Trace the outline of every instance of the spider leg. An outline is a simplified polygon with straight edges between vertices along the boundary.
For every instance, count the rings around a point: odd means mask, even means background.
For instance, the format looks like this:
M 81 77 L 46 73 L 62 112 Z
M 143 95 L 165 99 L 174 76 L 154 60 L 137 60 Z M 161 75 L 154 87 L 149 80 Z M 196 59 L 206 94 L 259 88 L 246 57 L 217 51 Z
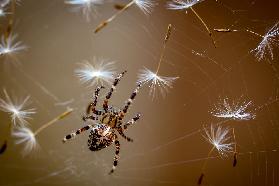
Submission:
M 128 127 L 128 126 L 132 125 L 138 120 L 139 120 L 141 115 L 138 113 L 139 114 L 135 114 L 137 115 L 135 116 L 131 119 L 125 124 L 124 125 L 123 127 L 125 131 Z
M 103 88 L 105 87 L 102 86 L 98 87 L 95 89 L 94 98 L 93 102 L 90 103 L 87 108 L 86 113 L 89 114 L 90 114 L 91 110 L 94 114 L 98 115 L 101 115 L 101 111 L 96 110 L 95 108 L 97 104 L 99 93 L 102 88 Z
M 135 116 L 124 125 L 122 129 L 121 125 L 123 124 L 120 123 L 117 128 L 116 128 L 119 134 L 125 139 L 129 142 L 133 142 L 133 139 L 132 139 L 128 137 L 124 134 L 124 130 L 127 130 L 128 126 L 132 125 L 133 124 L 138 120 L 139 120 L 141 115 L 139 113 Z
M 91 115 L 87 116 L 83 116 L 82 120 L 83 118 L 83 121 L 85 121 L 89 119 L 94 120 L 92 121 L 98 120 L 98 117 L 92 116 L 94 115 Z
M 77 130 L 76 132 L 66 135 L 62 141 L 64 143 L 69 140 L 75 138 L 76 135 L 80 134 L 85 131 L 90 130 L 88 129 L 93 128 L 93 125 L 88 125 L 84 127 Z
M 122 120 L 127 112 L 129 108 L 136 96 L 138 92 L 140 87 L 141 87 L 141 83 L 139 83 L 136 88 L 133 92 L 130 97 L 126 103 L 124 107 L 120 113 L 119 112 L 120 116 L 120 120 Z
M 108 102 L 111 97 L 113 92 L 118 84 L 120 80 L 127 71 L 124 71 L 118 75 L 115 79 L 110 90 L 107 94 L 105 99 L 103 103 L 103 108 L 105 111 L 106 113 L 108 109 Z
M 113 166 L 110 172 L 108 173 L 111 174 L 112 174 L 116 168 L 118 163 L 120 148 L 120 141 L 119 143 L 118 138 L 116 134 L 115 137 L 115 143 L 114 141 L 116 149 L 114 159 Z
M 124 133 L 124 130 L 120 127 L 118 127 L 116 128 L 118 132 L 123 138 L 129 142 L 133 142 L 133 138 L 132 140 L 129 136 L 128 138 Z

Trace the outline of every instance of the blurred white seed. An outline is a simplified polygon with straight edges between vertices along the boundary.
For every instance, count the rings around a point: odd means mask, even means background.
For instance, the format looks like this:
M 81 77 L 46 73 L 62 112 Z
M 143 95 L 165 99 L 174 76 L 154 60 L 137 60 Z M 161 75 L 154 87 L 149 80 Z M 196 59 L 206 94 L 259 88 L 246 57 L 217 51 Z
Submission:
M 139 72 L 138 77 L 138 83 L 147 84 L 149 84 L 148 85 L 150 89 L 149 93 L 152 98 L 154 98 L 156 94 L 157 91 L 156 91 L 158 88 L 163 97 L 166 95 L 170 88 L 172 88 L 172 85 L 175 80 L 179 78 L 177 77 L 170 77 L 160 76 L 157 74 L 146 68 L 145 68 Z
M 27 96 L 23 101 L 13 100 L 10 97 L 5 89 L 3 91 L 6 100 L 0 98 L 0 110 L 4 112 L 9 113 L 11 118 L 12 124 L 15 126 L 23 126 L 29 123 L 27 120 L 33 119 L 31 117 L 31 115 L 36 113 L 35 109 L 33 108 L 27 108 L 25 107 L 29 104 L 29 100 L 30 96 Z
M 171 0 L 173 1 L 169 1 L 167 4 L 167 9 L 178 10 L 188 9 L 189 8 L 195 5 L 196 4 L 201 2 L 205 0 Z
M 104 2 L 104 0 L 64 0 L 65 4 L 68 4 L 74 6 L 72 9 L 74 12 L 82 12 L 82 13 L 88 22 L 90 19 L 90 17 L 92 13 L 96 13 L 96 8 L 98 5 L 102 5 Z
M 250 120 L 255 118 L 256 116 L 253 112 L 249 111 L 249 107 L 252 105 L 252 101 L 242 101 L 242 102 L 239 100 L 236 102 L 233 101 L 231 104 L 229 103 L 228 98 L 225 98 L 216 105 L 213 107 L 215 107 L 211 112 L 212 115 L 219 118 L 224 118 L 236 120 Z
M 17 37 L 17 34 L 10 34 L 8 37 L 2 36 L 0 46 L 0 56 L 3 55 L 11 55 L 20 51 L 27 49 L 28 48 L 24 45 L 23 45 L 22 41 L 16 41 Z
M 258 61 L 260 61 L 268 57 L 270 57 L 272 61 L 274 58 L 273 51 L 274 47 L 279 47 L 279 37 L 278 39 L 279 33 L 279 22 L 278 22 L 263 36 L 261 36 L 263 39 L 255 49 L 251 50 L 252 54 L 253 52 Z
M 89 86 L 100 85 L 98 84 L 102 85 L 105 83 L 109 83 L 109 84 L 113 81 L 115 73 L 114 68 L 115 70 L 114 63 L 115 62 L 111 62 L 104 59 L 101 59 L 93 58 L 93 60 L 91 63 L 88 61 L 83 61 L 85 62 L 79 64 L 79 68 L 75 70 L 75 73 L 76 75 L 80 80 L 82 84 L 88 84 Z
M 205 128 L 204 127 L 205 133 L 206 134 L 202 136 L 210 143 L 211 143 L 218 152 L 222 157 L 226 157 L 228 154 L 229 153 L 233 152 L 234 143 L 230 141 L 232 140 L 232 136 L 229 135 L 230 128 L 225 127 L 223 128 L 219 125 L 215 127 L 212 124 L 209 131 Z

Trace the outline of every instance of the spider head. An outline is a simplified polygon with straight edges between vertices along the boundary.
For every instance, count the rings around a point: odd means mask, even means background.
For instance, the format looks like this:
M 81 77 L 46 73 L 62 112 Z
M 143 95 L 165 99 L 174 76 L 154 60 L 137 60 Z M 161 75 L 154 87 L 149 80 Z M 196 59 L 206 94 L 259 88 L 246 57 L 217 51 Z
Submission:
M 108 112 L 103 114 L 100 119 L 100 120 L 102 124 L 110 126 L 112 128 L 114 128 L 115 127 L 119 116 L 118 111 L 119 113 L 119 110 L 112 107 L 110 108 L 109 108 Z

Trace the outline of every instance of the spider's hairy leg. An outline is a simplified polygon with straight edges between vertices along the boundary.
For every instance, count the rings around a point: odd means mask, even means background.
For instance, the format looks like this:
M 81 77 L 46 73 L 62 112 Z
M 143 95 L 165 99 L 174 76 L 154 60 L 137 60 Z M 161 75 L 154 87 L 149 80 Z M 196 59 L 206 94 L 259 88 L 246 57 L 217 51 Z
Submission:
M 124 130 L 127 130 L 127 127 L 133 124 L 138 120 L 139 120 L 141 115 L 138 113 L 139 114 L 135 114 L 137 115 L 135 116 L 124 125 L 122 129 L 122 124 L 120 123 L 117 128 L 118 133 L 125 139 L 129 142 L 133 142 L 133 139 L 132 139 L 128 137 L 124 134 Z
M 105 111 L 106 113 L 108 109 L 108 102 L 111 97 L 113 92 L 118 84 L 120 80 L 127 71 L 126 70 L 121 73 L 119 74 L 118 75 L 115 79 L 112 85 L 110 90 L 107 94 L 105 99 L 103 103 L 103 108 Z
M 131 119 L 125 124 L 124 125 L 123 127 L 125 131 L 128 127 L 129 126 L 134 124 L 135 123 L 136 123 L 137 120 L 139 120 L 141 115 L 138 113 L 139 114 L 135 114 L 137 115 L 135 116 Z
M 92 116 L 94 115 L 91 115 L 87 116 L 83 116 L 82 120 L 83 118 L 83 121 L 88 121 L 86 120 L 90 119 L 94 121 L 98 120 L 98 117 Z
M 126 136 L 124 133 L 124 132 L 123 128 L 119 127 L 116 128 L 118 132 L 123 138 L 129 142 L 133 142 L 133 138 L 132 140 L 131 138 Z
M 66 135 L 62 141 L 64 143 L 69 140 L 75 138 L 75 136 L 81 134 L 81 133 L 90 129 L 93 128 L 93 125 L 88 125 L 84 127 L 77 130 L 76 132 Z
M 133 92 L 130 97 L 126 103 L 124 107 L 120 113 L 119 112 L 120 116 L 120 119 L 123 119 L 125 114 L 126 114 L 129 108 L 136 96 L 141 86 L 141 83 L 139 83 L 136 88 Z
M 89 114 L 90 114 L 91 110 L 94 114 L 98 115 L 101 115 L 101 111 L 96 110 L 95 108 L 97 104 L 99 93 L 102 88 L 105 88 L 102 86 L 100 86 L 95 89 L 94 98 L 93 102 L 90 103 L 87 108 L 86 113 Z
M 110 172 L 108 173 L 111 174 L 112 174 L 116 168 L 118 163 L 120 150 L 120 142 L 118 140 L 117 135 L 115 135 L 115 143 L 114 141 L 116 149 L 114 159 L 113 166 Z

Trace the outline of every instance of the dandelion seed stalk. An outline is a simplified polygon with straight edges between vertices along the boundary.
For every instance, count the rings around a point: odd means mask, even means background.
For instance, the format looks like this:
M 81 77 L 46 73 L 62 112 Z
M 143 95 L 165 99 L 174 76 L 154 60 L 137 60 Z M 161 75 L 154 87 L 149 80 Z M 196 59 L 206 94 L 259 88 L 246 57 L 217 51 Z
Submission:
M 161 64 L 162 63 L 166 48 L 166 45 L 168 41 L 170 38 L 172 30 L 172 26 L 173 25 L 169 24 L 167 30 L 164 41 L 163 47 L 161 52 L 160 57 L 158 64 L 157 69 L 155 74 L 157 75 L 159 71 Z
M 207 163 L 208 160 L 211 154 L 215 148 L 214 145 L 209 152 L 206 159 L 205 160 L 202 166 L 201 171 L 202 172 L 198 180 L 198 185 L 201 185 L 204 177 L 206 175 L 204 174 Z
M 61 120 L 67 116 L 72 113 L 73 109 L 66 109 L 68 110 L 64 112 L 50 121 L 43 125 L 38 129 L 34 132 L 34 136 L 36 136 L 46 128 L 47 128 L 56 122 L 60 120 Z
M 212 146 L 212 147 L 207 156 L 207 158 L 204 162 L 201 171 L 202 169 L 202 172 L 198 180 L 198 185 L 201 185 L 202 181 L 202 180 L 204 177 L 204 171 L 206 167 L 208 158 L 209 158 L 214 149 L 216 149 L 218 152 L 220 156 L 222 156 L 226 157 L 228 153 L 231 153 L 233 149 L 232 145 L 235 143 L 230 142 L 231 138 L 232 137 L 228 135 L 230 130 L 229 128 L 222 128 L 221 126 L 217 126 L 215 129 L 211 124 L 210 131 L 209 131 L 205 128 L 204 127 L 205 133 L 207 135 L 203 135 L 203 136 Z
M 216 43 L 212 35 L 212 32 L 211 31 L 205 22 L 202 18 L 193 8 L 194 7 L 190 7 L 191 10 L 200 21 L 206 29 L 210 37 L 215 48 L 217 48 Z
M 259 37 L 263 38 L 266 37 L 262 35 L 253 31 L 248 29 L 242 30 L 233 29 L 225 28 L 215 28 L 214 31 L 223 33 L 234 32 L 239 32 L 244 31 L 250 33 Z
M 4 35 L 5 35 L 5 38 L 7 41 L 12 32 L 13 28 L 15 14 L 16 8 L 16 0 L 12 0 L 11 3 L 11 14 L 8 21 L 8 25 Z
M 167 8 L 173 10 L 186 10 L 186 14 L 187 13 L 187 9 L 191 9 L 191 10 L 203 25 L 207 31 L 210 37 L 215 48 L 217 48 L 216 43 L 213 37 L 213 35 L 211 31 L 204 20 L 203 19 L 193 8 L 193 6 L 204 1 L 205 0 L 172 0 L 167 4 Z
M 94 33 L 98 33 L 101 30 L 111 22 L 118 16 L 121 14 L 136 2 L 133 0 L 127 4 L 121 9 L 112 16 L 106 20 L 100 23 L 95 30 Z
M 152 71 L 146 68 L 140 72 L 139 77 L 138 83 L 140 83 L 145 84 L 150 82 L 150 91 L 149 93 L 152 97 L 153 99 L 155 96 L 156 89 L 158 86 L 160 90 L 162 95 L 164 96 L 168 90 L 168 88 L 172 88 L 172 85 L 173 81 L 177 79 L 179 77 L 170 77 L 160 76 L 158 75 L 164 56 L 166 48 L 166 45 L 170 37 L 172 29 L 172 25 L 170 24 L 169 24 L 166 32 L 164 40 L 163 47 L 161 50 L 160 58 L 155 72 Z
M 235 132 L 234 128 L 232 128 L 232 132 L 234 140 L 234 154 L 233 159 L 234 157 L 233 162 L 233 167 L 236 167 L 237 163 L 237 146 Z

